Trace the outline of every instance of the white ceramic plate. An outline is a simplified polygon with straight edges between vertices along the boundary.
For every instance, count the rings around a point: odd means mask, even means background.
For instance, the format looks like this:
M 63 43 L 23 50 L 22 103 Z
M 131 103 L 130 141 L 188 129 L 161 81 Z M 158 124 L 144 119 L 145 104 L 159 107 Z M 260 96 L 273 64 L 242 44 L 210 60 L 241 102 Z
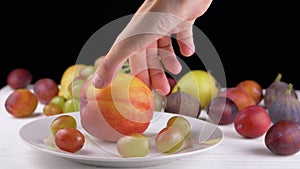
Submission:
M 212 148 L 221 143 L 223 139 L 223 132 L 215 125 L 202 120 L 185 116 L 191 122 L 191 135 L 190 139 L 187 139 L 182 147 L 178 152 L 171 154 L 167 154 L 159 153 L 156 149 L 154 143 L 155 134 L 165 126 L 168 119 L 176 114 L 157 112 L 156 111 L 149 127 L 145 133 L 151 140 L 152 146 L 150 152 L 146 157 L 130 158 L 124 158 L 120 156 L 116 148 L 116 144 L 103 141 L 94 138 L 85 132 L 81 126 L 79 120 L 79 112 L 69 113 L 69 114 L 75 117 L 78 123 L 78 129 L 82 131 L 85 134 L 86 140 L 84 147 L 75 153 L 64 152 L 56 147 L 45 143 L 45 140 L 51 136 L 50 127 L 51 121 L 59 115 L 51 116 L 39 119 L 28 123 L 21 127 L 19 134 L 23 141 L 28 145 L 33 148 L 52 155 L 58 156 L 84 164 L 105 167 L 120 167 L 124 168 L 133 167 L 143 167 L 154 166 L 167 163 L 175 160 L 179 158 L 203 152 Z

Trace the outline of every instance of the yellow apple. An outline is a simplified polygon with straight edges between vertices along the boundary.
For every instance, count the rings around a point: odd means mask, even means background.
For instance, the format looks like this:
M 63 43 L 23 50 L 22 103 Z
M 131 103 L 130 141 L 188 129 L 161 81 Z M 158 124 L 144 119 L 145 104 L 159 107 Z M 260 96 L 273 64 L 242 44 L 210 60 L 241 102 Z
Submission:
M 201 104 L 201 107 L 204 108 L 208 105 L 211 100 L 218 95 L 220 89 L 218 81 L 215 78 L 210 72 L 203 70 L 191 70 L 182 76 L 177 82 L 173 88 L 171 92 L 171 93 L 175 93 L 178 89 L 179 86 L 180 90 L 180 91 L 185 92 L 198 99 Z

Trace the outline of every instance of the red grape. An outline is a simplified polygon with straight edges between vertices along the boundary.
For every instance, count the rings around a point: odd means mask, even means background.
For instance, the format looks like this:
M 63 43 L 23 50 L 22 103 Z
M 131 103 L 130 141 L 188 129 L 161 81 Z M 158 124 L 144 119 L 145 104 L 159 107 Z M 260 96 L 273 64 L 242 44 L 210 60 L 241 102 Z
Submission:
M 18 89 L 16 90 L 15 90 L 6 98 L 5 103 L 5 107 L 8 113 L 9 113 L 13 116 L 18 118 L 23 117 L 27 117 L 33 114 L 36 109 L 38 105 L 38 100 L 35 94 L 30 91 L 31 90 L 25 89 Z
M 78 151 L 83 147 L 85 142 L 85 138 L 83 134 L 77 129 L 73 128 L 62 128 L 57 131 L 55 135 L 55 143 L 58 148 L 64 151 L 74 153 Z
M 58 85 L 53 79 L 47 78 L 42 78 L 35 82 L 33 89 L 35 94 L 36 94 L 39 101 L 40 102 L 43 104 L 46 104 L 50 102 L 52 98 L 58 95 L 59 90 Z
M 7 83 L 11 88 L 16 89 L 24 88 L 31 83 L 32 79 L 32 75 L 30 71 L 28 69 L 22 68 L 18 68 L 14 69 L 8 74 L 7 79 Z

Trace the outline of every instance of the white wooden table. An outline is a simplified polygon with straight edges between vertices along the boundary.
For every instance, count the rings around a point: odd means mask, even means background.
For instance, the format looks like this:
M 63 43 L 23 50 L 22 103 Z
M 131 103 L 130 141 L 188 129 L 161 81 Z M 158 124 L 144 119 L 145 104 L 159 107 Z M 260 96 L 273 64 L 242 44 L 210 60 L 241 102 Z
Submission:
M 169 163 L 148 168 L 151 169 L 187 169 L 191 168 L 200 169 L 256 169 L 260 168 L 265 169 L 300 169 L 300 153 L 289 156 L 278 156 L 271 153 L 266 147 L 264 143 L 264 136 L 254 139 L 246 139 L 237 134 L 232 125 L 227 125 L 225 126 L 219 126 L 224 133 L 225 137 L 222 143 L 213 148 L 195 155 L 178 159 Z M 4 101 L 11 90 L 7 87 L 3 87 L 0 92 L 0 131 L 1 135 L 0 140 L 0 169 L 8 168 L 9 169 L 91 169 L 100 168 L 93 166 L 85 165 L 63 158 L 43 153 L 28 146 L 21 140 L 18 133 L 20 128 L 25 124 L 36 119 L 44 117 L 43 115 L 22 119 L 13 118 L 10 114 L 7 113 L 4 107 Z M 42 110 L 42 106 L 40 104 L 36 110 Z

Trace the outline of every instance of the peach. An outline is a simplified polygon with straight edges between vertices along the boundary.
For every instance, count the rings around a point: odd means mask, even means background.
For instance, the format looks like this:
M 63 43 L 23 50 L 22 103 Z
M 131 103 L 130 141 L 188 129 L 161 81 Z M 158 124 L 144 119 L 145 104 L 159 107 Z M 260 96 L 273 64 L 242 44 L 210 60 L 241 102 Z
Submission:
M 230 87 L 232 88 L 227 88 L 219 93 L 218 96 L 221 96 L 226 97 L 230 99 L 235 102 L 239 110 L 240 111 L 246 107 L 257 104 L 256 103 L 256 102 L 252 96 L 250 94 L 243 90 L 239 88 L 235 87 Z
M 122 73 L 120 72 L 108 87 L 101 89 L 97 89 L 92 85 L 91 81 L 87 81 L 83 88 L 85 95 L 81 93 L 82 95 L 81 106 L 80 111 L 82 127 L 91 135 L 100 139 L 111 142 L 115 142 L 123 136 L 133 133 L 143 133 L 148 127 L 153 116 L 155 104 L 154 103 L 154 96 L 150 88 L 146 84 L 136 77 L 129 74 Z
M 244 80 L 240 82 L 236 85 L 236 87 L 241 89 L 245 91 L 250 94 L 253 98 L 255 100 L 256 104 L 259 104 L 263 98 L 263 91 L 262 87 L 257 81 L 253 80 Z
M 5 103 L 5 107 L 8 113 L 9 113 L 13 116 L 19 118 L 23 117 L 27 117 L 33 114 L 33 113 L 37 107 L 38 103 L 38 101 L 37 97 L 34 93 L 27 89 L 21 89 L 23 88 L 15 90 L 6 98 Z

